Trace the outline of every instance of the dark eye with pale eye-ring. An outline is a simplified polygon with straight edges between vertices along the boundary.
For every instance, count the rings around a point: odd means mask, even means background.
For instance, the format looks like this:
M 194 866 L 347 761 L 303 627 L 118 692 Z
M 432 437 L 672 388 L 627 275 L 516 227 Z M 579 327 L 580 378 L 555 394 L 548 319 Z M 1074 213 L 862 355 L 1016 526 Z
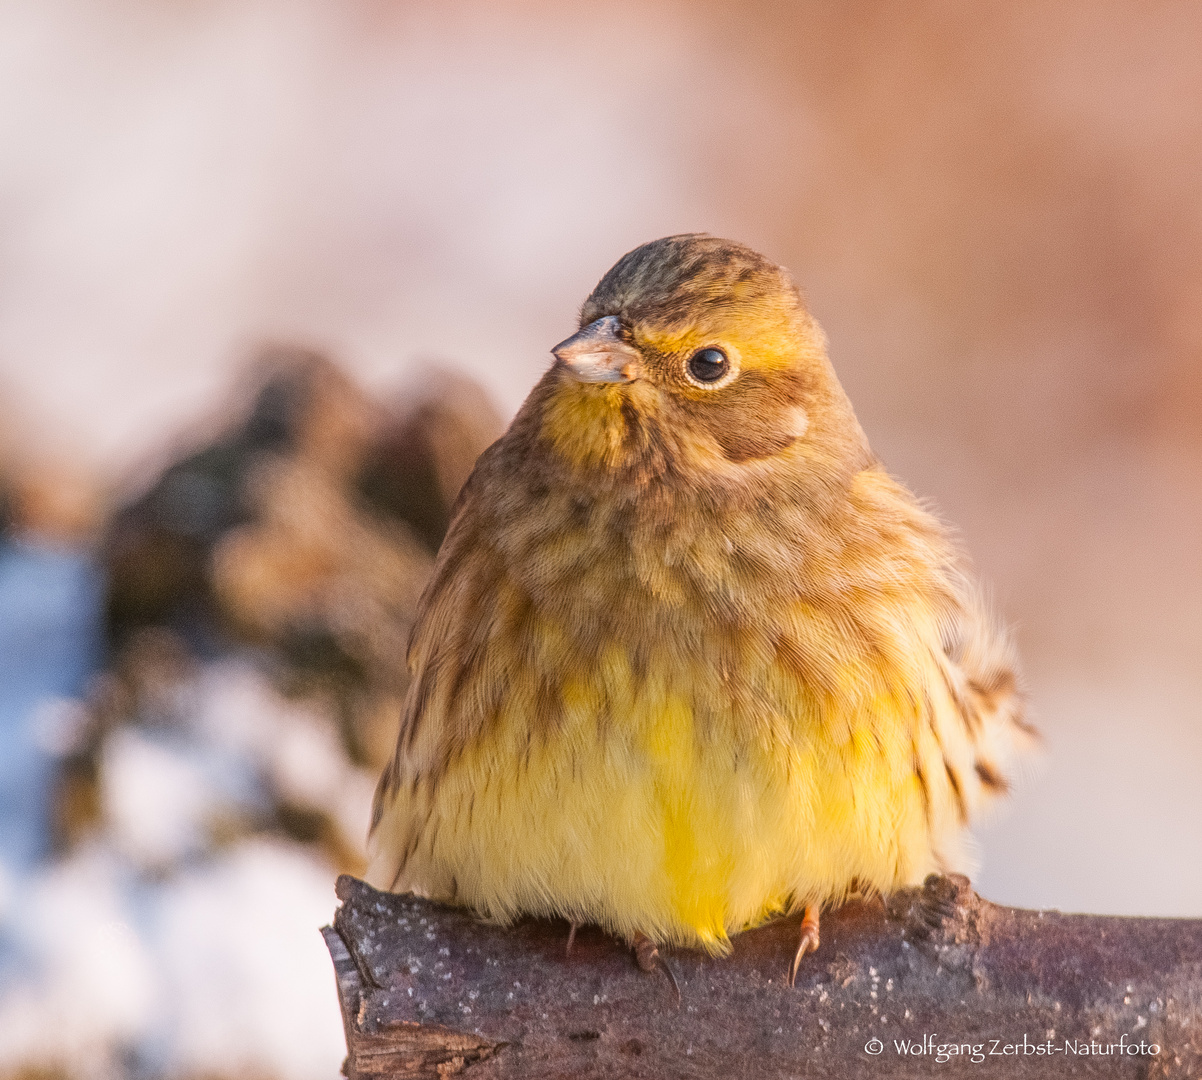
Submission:
M 718 381 L 728 372 L 730 365 L 728 358 L 722 350 L 710 347 L 698 350 L 690 358 L 687 365 L 690 375 L 700 383 L 712 383 Z

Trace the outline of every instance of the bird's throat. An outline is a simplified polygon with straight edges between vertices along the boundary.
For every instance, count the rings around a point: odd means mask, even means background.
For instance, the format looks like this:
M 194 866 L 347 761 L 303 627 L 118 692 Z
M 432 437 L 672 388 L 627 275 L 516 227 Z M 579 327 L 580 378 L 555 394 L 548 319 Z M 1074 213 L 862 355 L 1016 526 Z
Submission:
M 546 403 L 542 420 L 541 435 L 557 454 L 577 468 L 618 467 L 626 463 L 628 456 L 629 417 L 631 388 L 613 384 L 588 384 L 564 377 Z

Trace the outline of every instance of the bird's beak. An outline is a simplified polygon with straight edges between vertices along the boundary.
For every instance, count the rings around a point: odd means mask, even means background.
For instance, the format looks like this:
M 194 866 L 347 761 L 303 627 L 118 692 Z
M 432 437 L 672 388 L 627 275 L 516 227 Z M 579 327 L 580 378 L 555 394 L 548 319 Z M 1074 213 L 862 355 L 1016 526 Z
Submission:
M 641 375 L 641 357 L 637 349 L 623 341 L 620 336 L 620 319 L 616 316 L 606 316 L 589 324 L 551 350 L 553 354 L 578 379 L 585 382 L 609 382 L 624 383 L 633 381 Z

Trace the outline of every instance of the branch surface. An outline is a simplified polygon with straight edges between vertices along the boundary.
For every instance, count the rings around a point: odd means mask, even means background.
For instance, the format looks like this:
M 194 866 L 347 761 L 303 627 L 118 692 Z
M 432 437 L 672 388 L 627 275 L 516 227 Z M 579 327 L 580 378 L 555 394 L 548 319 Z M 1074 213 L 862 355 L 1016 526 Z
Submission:
M 1202 921 L 1069 915 L 998 907 L 978 897 L 963 877 L 935 877 L 883 900 L 855 901 L 822 916 L 820 950 L 804 958 L 794 988 L 785 979 L 797 942 L 799 917 L 786 918 L 735 937 L 733 956 L 719 960 L 685 949 L 668 957 L 680 987 L 679 1001 L 666 976 L 640 972 L 628 947 L 594 928 L 581 928 L 567 957 L 567 923 L 529 920 L 507 929 L 480 923 L 468 913 L 415 898 L 379 892 L 345 875 L 336 883 L 341 906 L 324 932 L 333 959 L 349 1049 L 345 1070 L 350 1080 L 384 1077 L 565 1078 L 648 1077 L 735 1080 L 810 1077 L 1136 1078 L 1150 1080 L 1202 1077 Z

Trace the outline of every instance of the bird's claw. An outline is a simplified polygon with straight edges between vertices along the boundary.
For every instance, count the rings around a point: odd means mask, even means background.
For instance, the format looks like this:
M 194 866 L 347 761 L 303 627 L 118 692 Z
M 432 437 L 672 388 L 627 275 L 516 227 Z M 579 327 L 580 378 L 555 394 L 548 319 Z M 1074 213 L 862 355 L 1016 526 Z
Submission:
M 801 961 L 807 953 L 816 951 L 820 945 L 819 930 L 819 912 L 816 905 L 807 905 L 804 912 L 800 930 L 800 940 L 788 976 L 788 983 L 790 987 L 794 986 L 796 977 Z
M 644 934 L 638 933 L 634 937 L 633 948 L 638 965 L 643 972 L 654 973 L 658 968 L 664 971 L 676 994 L 679 1003 L 681 999 L 681 993 L 677 980 L 671 967 L 666 960 L 660 953 L 657 946 Z

